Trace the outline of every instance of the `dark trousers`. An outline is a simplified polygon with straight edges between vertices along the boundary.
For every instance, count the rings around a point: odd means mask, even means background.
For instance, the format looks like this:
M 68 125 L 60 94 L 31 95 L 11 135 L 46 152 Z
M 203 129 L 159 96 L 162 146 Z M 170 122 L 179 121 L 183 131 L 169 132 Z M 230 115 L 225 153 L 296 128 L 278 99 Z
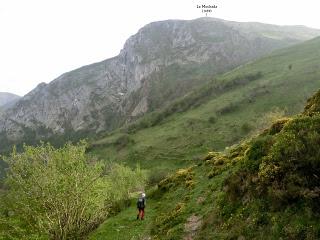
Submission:
M 144 208 L 138 208 L 138 212 L 137 219 L 141 218 L 139 219 L 143 220 L 144 218 L 145 211 Z

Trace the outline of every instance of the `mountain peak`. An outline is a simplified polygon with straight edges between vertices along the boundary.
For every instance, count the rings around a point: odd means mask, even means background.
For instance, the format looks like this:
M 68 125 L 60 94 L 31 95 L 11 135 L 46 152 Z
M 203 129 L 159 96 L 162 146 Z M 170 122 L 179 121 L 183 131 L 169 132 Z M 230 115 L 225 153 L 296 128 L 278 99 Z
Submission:
M 81 133 L 92 134 L 117 128 L 145 113 L 164 106 L 175 99 L 183 95 L 216 75 L 224 72 L 276 50 L 302 41 L 317 36 L 318 32 L 305 28 L 299 30 L 272 25 L 249 23 L 239 23 L 213 18 L 200 18 L 193 20 L 169 20 L 151 23 L 142 28 L 134 35 L 129 38 L 118 56 L 71 71 L 62 75 L 48 84 L 41 84 L 27 95 L 23 97 L 0 117 L 0 134 L 6 135 L 3 139 L 10 141 L 20 139 L 27 142 L 26 129 L 34 135 L 33 139 L 42 139 L 55 135 L 61 135 L 65 134 L 77 136 Z

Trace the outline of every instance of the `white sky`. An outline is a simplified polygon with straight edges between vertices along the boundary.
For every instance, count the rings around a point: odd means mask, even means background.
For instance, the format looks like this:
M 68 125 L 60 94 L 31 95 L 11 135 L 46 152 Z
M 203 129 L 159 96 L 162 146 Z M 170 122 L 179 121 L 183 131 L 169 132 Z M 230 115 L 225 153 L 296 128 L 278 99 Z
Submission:
M 306 0 L 302 1 L 294 0 L 178 0 L 159 0 L 155 1 L 147 0 L 0 0 L 0 92 L 11 92 L 22 96 L 34 88 L 39 82 L 49 82 L 63 73 L 85 65 L 112 57 L 118 54 L 126 39 L 137 32 L 140 28 L 152 21 L 171 19 L 192 19 L 205 16 L 196 8 L 197 4 L 210 3 L 219 6 L 208 16 L 238 21 L 252 21 L 270 23 L 281 25 L 304 25 L 320 29 L 320 0 Z

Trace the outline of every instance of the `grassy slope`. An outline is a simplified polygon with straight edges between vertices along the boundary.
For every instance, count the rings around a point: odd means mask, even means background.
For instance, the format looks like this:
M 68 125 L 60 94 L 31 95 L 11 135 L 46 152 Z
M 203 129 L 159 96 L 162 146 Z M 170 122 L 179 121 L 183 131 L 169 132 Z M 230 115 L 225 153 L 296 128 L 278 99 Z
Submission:
M 156 203 L 152 200 L 148 201 L 148 205 L 145 211 L 146 215 L 144 221 L 136 220 L 137 211 L 135 207 L 135 202 L 132 202 L 131 206 L 121 212 L 117 215 L 109 219 L 100 226 L 88 239 L 95 240 L 127 240 L 141 239 L 144 237 L 150 236 L 150 229 L 152 221 L 151 220 L 156 216 L 156 212 L 155 207 Z
M 216 167 L 222 170 L 218 175 L 213 178 L 208 178 L 212 168 L 212 162 L 201 164 L 205 162 L 200 161 L 201 165 L 180 170 L 167 179 L 162 183 L 160 188 L 151 190 L 147 192 L 149 205 L 148 203 L 146 218 L 144 222 L 136 221 L 135 218 L 136 211 L 134 203 L 127 209 L 115 216 L 110 218 L 106 221 L 95 231 L 89 236 L 89 240 L 138 239 L 182 239 L 187 236 L 196 232 L 186 230 L 185 224 L 191 216 L 195 216 L 199 217 L 201 225 L 205 224 L 206 218 L 210 217 L 213 210 L 220 198 L 222 191 L 221 191 L 225 178 L 239 167 L 228 164 L 228 167 L 223 165 Z M 204 237 L 199 239 L 223 239 L 228 234 L 225 232 L 212 232 L 204 231 Z M 197 228 L 197 234 L 199 234 L 199 227 Z M 205 237 L 210 233 L 210 238 Z
M 286 111 L 286 114 L 291 115 L 300 111 L 307 97 L 320 87 L 320 70 L 319 66 L 320 56 L 320 38 L 296 46 L 278 51 L 271 55 L 262 59 L 238 68 L 214 80 L 208 85 L 201 88 L 208 89 L 208 93 L 199 106 L 192 106 L 186 111 L 173 113 L 154 126 L 132 132 L 128 134 L 118 131 L 93 143 L 92 153 L 105 159 L 122 161 L 133 165 L 140 161 L 143 168 L 154 168 L 167 170 L 187 165 L 194 159 L 198 158 L 205 152 L 212 149 L 220 150 L 235 143 L 259 126 L 258 119 L 263 118 L 265 114 L 277 108 Z M 260 72 L 262 73 L 262 77 L 253 81 L 238 84 L 234 87 L 230 87 L 219 93 L 219 88 L 211 88 L 211 86 L 217 86 Z M 201 94 L 200 90 L 193 95 Z M 188 95 L 183 99 L 188 99 Z M 143 118 L 148 119 L 148 115 Z
M 250 72 L 263 71 L 263 78 L 241 87 L 232 90 L 195 108 L 183 113 L 177 113 L 167 119 L 161 124 L 154 127 L 141 130 L 128 136 L 135 140 L 122 149 L 111 143 L 117 139 L 120 133 L 116 133 L 100 141 L 101 147 L 94 148 L 92 152 L 101 156 L 114 154 L 122 160 L 133 161 L 140 160 L 148 167 L 163 168 L 178 167 L 191 163 L 192 156 L 204 154 L 208 149 L 221 149 L 235 142 L 247 133 L 239 131 L 239 127 L 247 121 L 253 126 L 257 118 L 275 107 L 285 108 L 290 115 L 301 110 L 308 95 L 320 87 L 319 57 L 320 38 L 296 47 L 279 51 L 273 55 L 235 70 L 221 77 L 221 81 L 226 81 L 240 75 Z M 313 240 L 320 228 L 316 216 L 311 213 L 309 207 L 303 207 L 298 204 L 271 211 L 263 200 L 251 200 L 250 205 L 243 205 L 239 199 L 226 205 L 227 199 L 225 189 L 225 181 L 241 169 L 241 163 L 232 160 L 231 154 L 226 151 L 226 157 L 219 155 L 223 160 L 221 166 L 215 159 L 204 162 L 198 160 L 198 165 L 186 170 L 174 174 L 159 186 L 159 190 L 147 192 L 151 202 L 149 219 L 142 223 L 134 221 L 135 209 L 134 204 L 129 208 L 118 215 L 109 219 L 96 231 L 91 235 L 91 239 L 142 239 L 150 235 L 155 239 L 181 239 L 195 233 L 186 229 L 186 224 L 191 216 L 199 216 L 201 225 L 197 230 L 196 239 L 236 239 L 243 236 L 249 239 L 276 239 L 283 238 L 300 239 L 301 233 Z M 240 102 L 236 110 L 220 115 L 213 124 L 207 121 L 218 109 L 232 102 Z M 269 90 L 269 94 L 261 94 L 251 103 L 240 100 L 247 97 L 258 86 L 265 86 Z M 191 118 L 193 129 L 188 124 Z M 291 63 L 293 69 L 288 68 Z
M 294 117 L 283 119 L 274 123 L 271 127 L 252 139 L 235 146 L 223 152 L 211 152 L 203 159 L 198 161 L 197 165 L 185 169 L 181 169 L 159 183 L 157 189 L 147 192 L 151 201 L 149 218 L 143 224 L 133 220 L 135 212 L 133 206 L 106 221 L 92 234 L 90 239 L 188 239 L 298 239 L 319 239 L 320 235 L 320 192 L 319 180 L 320 164 L 319 160 L 320 152 L 318 146 L 320 138 L 320 90 L 316 95 L 310 99 L 304 113 Z

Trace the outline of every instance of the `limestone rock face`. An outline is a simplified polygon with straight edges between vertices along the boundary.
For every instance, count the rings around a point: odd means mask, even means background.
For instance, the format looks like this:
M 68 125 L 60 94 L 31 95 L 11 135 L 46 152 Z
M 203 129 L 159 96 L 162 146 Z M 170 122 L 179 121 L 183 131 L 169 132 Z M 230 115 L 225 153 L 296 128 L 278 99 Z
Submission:
M 203 18 L 189 21 L 179 20 L 172 20 L 150 23 L 141 29 L 127 40 L 118 56 L 65 73 L 48 84 L 42 83 L 0 114 L 0 147 L 8 143 L 38 139 L 45 139 L 54 135 L 60 135 L 80 132 L 87 133 L 94 133 L 111 130 L 149 111 L 160 107 L 172 100 L 183 95 L 194 87 L 203 83 L 206 76 L 211 76 L 228 70 L 269 53 L 273 50 L 291 45 L 319 35 L 320 31 L 303 27 L 284 27 L 255 23 L 239 23 L 210 18 Z

